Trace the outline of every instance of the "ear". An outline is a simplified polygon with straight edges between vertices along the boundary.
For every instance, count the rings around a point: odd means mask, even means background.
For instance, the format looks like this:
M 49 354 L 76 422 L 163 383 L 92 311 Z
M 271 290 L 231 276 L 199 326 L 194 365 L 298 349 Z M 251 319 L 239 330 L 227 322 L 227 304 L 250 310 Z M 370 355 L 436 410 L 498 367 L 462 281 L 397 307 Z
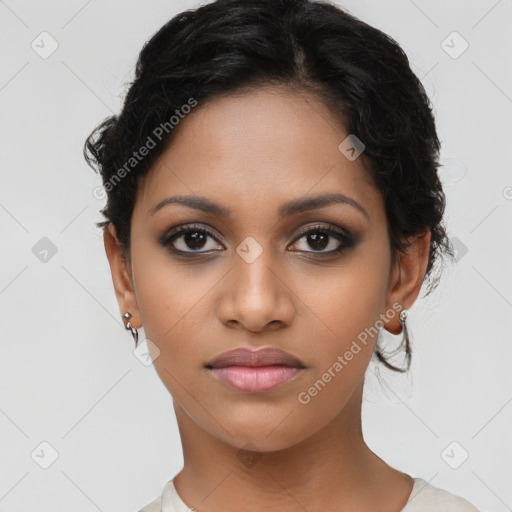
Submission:
M 387 311 L 391 309 L 396 312 L 390 320 L 384 320 L 384 327 L 390 332 L 394 334 L 399 334 L 402 328 L 399 319 L 399 314 L 402 309 L 408 309 L 413 305 L 419 294 L 427 268 L 430 248 L 431 233 L 428 228 L 426 231 L 409 239 L 411 245 L 407 247 L 405 253 L 398 252 L 394 266 L 391 273 L 389 284 L 387 302 Z M 396 304 L 400 304 L 399 309 Z
M 130 322 L 132 326 L 139 328 L 141 323 L 140 320 L 140 314 L 135 295 L 132 282 L 130 264 L 123 255 L 121 245 L 118 239 L 114 225 L 111 223 L 103 229 L 104 244 L 106 253 L 110 266 L 114 288 L 120 311 L 122 316 L 128 312 L 132 315 Z

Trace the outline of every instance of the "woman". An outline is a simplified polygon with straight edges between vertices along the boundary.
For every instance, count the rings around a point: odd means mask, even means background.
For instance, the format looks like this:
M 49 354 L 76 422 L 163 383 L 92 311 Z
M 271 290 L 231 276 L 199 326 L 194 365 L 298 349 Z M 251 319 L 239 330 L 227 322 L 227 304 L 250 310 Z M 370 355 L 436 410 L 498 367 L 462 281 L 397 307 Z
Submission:
M 176 16 L 160 29 L 143 48 L 121 114 L 107 119 L 88 137 L 84 153 L 89 163 L 100 170 L 108 198 L 100 224 L 121 314 L 136 343 L 143 325 L 155 369 L 172 396 L 184 453 L 184 467 L 143 511 L 338 511 L 477 511 L 465 500 L 389 466 L 366 446 L 361 430 L 361 404 L 365 372 L 373 356 L 390 369 L 406 372 L 411 356 L 406 317 L 423 284 L 435 285 L 434 264 L 451 250 L 443 224 L 445 198 L 437 173 L 440 146 L 429 101 L 421 84 L 411 70 L 406 56 L 394 40 L 331 4 L 305 0 L 220 0 Z M 377 344 L 380 328 L 402 335 L 407 364 L 402 369 L 389 361 Z

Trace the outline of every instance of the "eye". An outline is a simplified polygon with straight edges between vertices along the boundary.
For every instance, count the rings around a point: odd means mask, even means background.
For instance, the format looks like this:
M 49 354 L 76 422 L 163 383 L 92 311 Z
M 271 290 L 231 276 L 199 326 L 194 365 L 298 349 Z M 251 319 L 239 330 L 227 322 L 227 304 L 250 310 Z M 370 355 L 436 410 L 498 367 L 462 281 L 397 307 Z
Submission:
M 354 239 L 346 232 L 329 224 L 328 226 L 317 225 L 302 232 L 300 236 L 296 240 L 292 246 L 299 246 L 299 252 L 310 252 L 328 255 L 342 252 L 355 245 Z M 308 246 L 314 250 L 308 250 Z
M 223 250 L 223 247 L 216 243 L 212 243 L 208 244 L 208 238 L 216 240 L 216 236 L 213 231 L 205 226 L 191 225 L 180 226 L 169 233 L 161 240 L 161 244 L 172 252 L 177 253 L 202 253 L 217 250 Z
M 171 252 L 178 255 L 192 255 L 224 250 L 223 246 L 216 242 L 218 237 L 211 229 L 203 225 L 186 225 L 177 227 L 164 236 L 160 242 L 165 247 Z M 325 256 L 340 253 L 354 246 L 355 242 L 351 235 L 346 231 L 329 224 L 328 226 L 317 225 L 308 228 L 302 232 L 292 245 L 299 252 L 310 252 Z M 308 246 L 313 249 L 308 251 Z

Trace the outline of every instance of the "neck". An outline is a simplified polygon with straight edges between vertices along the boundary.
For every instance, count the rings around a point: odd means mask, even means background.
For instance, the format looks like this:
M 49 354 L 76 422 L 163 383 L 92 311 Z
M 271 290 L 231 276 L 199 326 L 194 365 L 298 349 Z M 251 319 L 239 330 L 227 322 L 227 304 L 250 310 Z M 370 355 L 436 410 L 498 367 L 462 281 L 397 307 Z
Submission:
M 412 489 L 412 478 L 390 467 L 368 448 L 363 437 L 361 425 L 362 382 L 337 416 L 323 428 L 293 446 L 279 450 L 262 452 L 248 449 L 241 449 L 213 436 L 197 425 L 175 401 L 175 409 L 184 453 L 184 467 L 174 480 L 176 490 L 185 503 L 199 512 L 217 512 L 236 509 L 249 512 L 265 510 L 296 511 L 300 508 L 328 512 L 336 510 L 379 510 L 393 512 L 399 511 L 405 504 Z

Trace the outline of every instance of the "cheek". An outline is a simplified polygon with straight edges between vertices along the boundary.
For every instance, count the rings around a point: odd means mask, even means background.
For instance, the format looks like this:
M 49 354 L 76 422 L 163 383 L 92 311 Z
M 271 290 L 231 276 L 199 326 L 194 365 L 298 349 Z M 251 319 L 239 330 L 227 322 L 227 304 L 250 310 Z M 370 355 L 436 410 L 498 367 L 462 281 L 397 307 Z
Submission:
M 303 318 L 303 331 L 305 346 L 311 346 L 312 384 L 320 378 L 319 386 L 322 390 L 312 402 L 343 401 L 363 377 L 374 350 L 380 325 L 380 315 L 385 312 L 389 259 L 381 245 L 379 251 L 376 244 L 372 249 L 368 248 L 355 252 L 336 267 L 317 270 L 314 276 L 298 280 L 294 284 L 294 290 L 303 301 L 303 305 L 298 311 Z M 313 396 L 316 390 L 312 390 L 307 396 Z
M 164 367 L 170 372 L 184 373 L 188 369 L 197 371 L 207 361 L 213 346 L 210 340 L 213 315 L 213 307 L 209 298 L 212 291 L 222 275 L 209 264 L 199 265 L 172 262 L 170 256 L 163 251 L 148 248 L 148 251 L 134 249 L 132 258 L 134 278 L 137 300 L 145 333 L 160 352 L 155 362 L 155 368 Z
M 305 310 L 305 314 L 309 314 L 310 320 L 309 325 L 321 330 L 324 339 L 328 341 L 328 345 L 346 343 L 355 338 L 368 327 L 374 325 L 384 311 L 387 296 L 388 262 L 386 256 L 381 253 L 361 250 L 346 259 L 336 267 L 332 267 L 319 270 L 313 275 L 307 278 L 298 279 L 294 285 L 294 290 L 311 311 Z

